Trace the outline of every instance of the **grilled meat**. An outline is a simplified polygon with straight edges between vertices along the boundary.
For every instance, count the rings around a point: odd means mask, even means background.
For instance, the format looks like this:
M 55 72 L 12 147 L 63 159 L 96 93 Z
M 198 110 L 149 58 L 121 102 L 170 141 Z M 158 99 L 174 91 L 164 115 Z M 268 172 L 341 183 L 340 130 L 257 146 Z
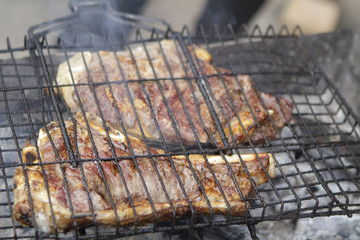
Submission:
M 110 137 L 109 139 L 101 120 L 93 114 L 87 114 L 86 118 L 79 112 L 75 117 L 75 124 L 70 120 L 66 121 L 66 129 L 79 166 L 74 168 L 70 163 L 63 136 L 57 122 L 51 122 L 39 132 L 38 144 L 39 157 L 36 147 L 28 143 L 23 150 L 23 161 L 27 166 L 16 169 L 14 191 L 15 195 L 14 218 L 26 227 L 35 225 L 44 232 L 67 231 L 76 227 L 84 227 L 96 224 L 103 225 L 130 225 L 136 223 L 135 208 L 139 224 L 154 222 L 156 212 L 158 221 L 165 221 L 171 219 L 175 213 L 177 218 L 188 216 L 191 212 L 189 204 L 185 196 L 185 191 L 196 214 L 210 214 L 210 207 L 205 199 L 206 194 L 214 214 L 229 214 L 241 217 L 249 206 L 245 199 L 251 197 L 254 184 L 250 180 L 257 185 L 265 183 L 275 175 L 275 165 L 272 156 L 266 153 L 241 155 L 242 162 L 237 155 L 225 156 L 241 192 L 236 191 L 235 183 L 222 156 L 206 156 L 217 180 L 225 195 L 228 206 L 206 162 L 202 155 L 189 155 L 188 159 L 181 155 L 172 156 L 170 160 L 162 150 L 150 148 L 150 153 L 157 156 L 151 161 L 145 144 L 141 140 L 131 137 L 127 138 L 108 123 L 107 128 Z M 121 177 L 120 169 L 124 177 L 127 189 Z M 195 179 L 198 178 L 203 190 Z M 180 187 L 179 180 L 184 188 Z M 246 174 L 246 168 L 250 175 Z M 178 181 L 175 170 L 179 177 Z M 189 162 L 193 168 L 192 172 Z
M 264 135 L 269 141 L 276 138 L 277 131 L 275 127 L 280 131 L 286 124 L 286 120 L 291 121 L 292 104 L 283 98 L 279 97 L 277 102 L 274 96 L 257 91 L 248 75 L 234 75 L 228 70 L 221 68 L 216 69 L 211 62 L 211 56 L 205 49 L 195 46 L 195 52 L 189 47 L 191 54 L 191 60 L 186 58 L 178 43 L 171 40 L 164 40 L 159 43 L 148 43 L 126 51 L 112 52 L 103 51 L 92 53 L 88 52 L 78 53 L 58 67 L 57 82 L 60 86 L 60 91 L 66 103 L 72 111 L 77 112 L 81 107 L 86 111 L 99 115 L 101 110 L 104 119 L 120 129 L 120 119 L 124 122 L 127 132 L 141 137 L 140 124 L 146 137 L 153 140 L 160 140 L 160 133 L 167 142 L 176 143 L 182 141 L 186 145 L 206 144 L 206 143 L 224 145 L 204 97 L 199 88 L 197 81 L 202 81 L 221 125 L 230 144 L 234 145 L 248 142 L 261 143 L 265 142 Z M 260 125 L 265 135 L 258 129 Z M 195 63 L 192 69 L 191 62 Z M 261 100 L 263 97 L 264 105 Z

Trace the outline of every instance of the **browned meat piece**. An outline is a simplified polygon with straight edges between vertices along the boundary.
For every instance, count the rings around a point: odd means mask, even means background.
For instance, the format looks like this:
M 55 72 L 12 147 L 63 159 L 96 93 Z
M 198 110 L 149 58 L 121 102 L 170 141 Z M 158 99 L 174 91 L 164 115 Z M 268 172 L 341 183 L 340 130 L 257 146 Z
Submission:
M 45 232 L 54 232 L 55 227 L 60 231 L 68 231 L 75 227 L 73 216 L 76 220 L 78 227 L 87 227 L 96 223 L 100 225 L 128 225 L 136 223 L 135 216 L 126 190 L 119 172 L 121 169 L 138 217 L 139 224 L 146 224 L 154 221 L 154 212 L 151 206 L 139 173 L 135 165 L 136 161 L 160 222 L 171 219 L 173 215 L 168 201 L 152 162 L 146 157 L 147 153 L 145 144 L 137 138 L 130 138 L 129 146 L 123 135 L 108 124 L 110 139 L 108 139 L 100 119 L 93 115 L 87 115 L 98 157 L 106 160 L 96 161 L 90 160 L 96 157 L 83 115 L 79 113 L 75 116 L 76 122 L 75 127 L 71 120 L 66 121 L 66 127 L 73 149 L 78 149 L 79 166 L 75 168 L 68 162 L 69 158 L 58 123 L 54 122 L 47 125 L 48 135 L 44 128 L 40 130 L 38 144 L 41 160 L 34 145 L 27 144 L 23 150 L 23 161 L 28 164 L 35 163 L 24 168 L 20 167 L 16 170 L 14 189 L 15 195 L 14 218 L 25 226 L 34 226 L 34 219 L 39 228 Z M 238 183 L 242 196 L 237 191 L 224 159 L 220 156 L 206 156 L 210 164 L 231 208 L 231 216 L 240 216 L 244 214 L 248 205 L 244 198 L 250 197 L 253 187 L 245 170 L 245 165 L 256 185 L 262 184 L 268 181 L 265 171 L 273 178 L 275 174 L 275 164 L 271 155 L 264 153 L 259 153 L 258 158 L 253 154 L 247 154 L 241 155 L 243 164 L 237 155 L 225 156 Z M 197 176 L 209 200 L 214 213 L 219 214 L 228 214 L 229 210 L 211 173 L 203 157 L 199 155 L 190 155 L 189 159 L 195 172 L 194 176 L 186 157 L 181 155 L 171 157 L 177 173 L 194 209 L 197 214 L 207 214 L 211 211 L 195 178 Z M 164 151 L 152 148 L 150 153 L 160 155 L 154 158 L 155 164 L 178 218 L 190 215 L 190 209 L 168 158 L 162 155 Z M 123 159 L 113 160 L 108 140 L 111 140 L 116 156 Z M 130 146 L 138 157 L 134 161 L 130 156 Z M 35 216 L 32 215 L 28 193 L 30 189 L 31 200 Z M 55 221 L 53 221 L 50 205 L 50 200 Z M 44 163 L 43 167 L 44 171 L 36 163 Z M 47 180 L 48 192 L 45 184 L 43 174 Z M 29 189 L 26 184 L 25 171 L 27 175 Z M 106 190 L 106 181 L 110 191 Z M 117 224 L 115 211 L 119 221 Z M 261 167 L 260 160 L 265 170 Z M 94 220 L 92 213 L 96 216 Z
M 292 113 L 293 105 L 288 101 L 283 98 L 279 98 L 279 103 L 277 102 L 275 97 L 271 95 L 262 92 L 261 97 L 269 109 L 271 109 L 274 113 L 272 114 L 270 119 L 263 123 L 261 127 L 267 139 L 270 140 L 274 139 L 274 136 L 276 136 L 277 132 L 274 126 L 274 124 L 279 131 L 281 131 L 282 127 L 287 124 L 286 120 L 290 121 L 292 117 Z M 264 142 L 264 137 L 259 128 L 256 128 L 251 138 L 253 142 L 257 142 L 261 143 Z
M 137 136 L 141 136 L 140 123 L 145 135 L 148 139 L 159 140 L 161 133 L 166 142 L 179 143 L 175 128 L 177 129 L 181 140 L 187 145 L 197 145 L 195 134 L 198 136 L 200 143 L 206 143 L 223 145 L 220 136 L 208 107 L 196 81 L 203 81 L 207 87 L 207 92 L 213 94 L 210 99 L 224 131 L 231 145 L 248 143 L 250 138 L 254 143 L 264 143 L 264 137 L 259 130 L 256 120 L 262 127 L 268 140 L 276 139 L 276 131 L 269 117 L 249 76 L 245 75 L 234 75 L 228 70 L 219 68 L 219 73 L 211 62 L 211 56 L 205 49 L 195 46 L 195 52 L 192 57 L 195 63 L 199 62 L 197 69 L 202 79 L 195 79 L 189 63 L 183 53 L 179 54 L 177 50 L 182 51 L 177 42 L 170 40 L 164 40 L 159 43 L 146 43 L 146 49 L 141 45 L 131 50 L 116 52 L 103 52 L 95 53 L 85 52 L 74 55 L 69 61 L 62 63 L 59 67 L 57 77 L 57 83 L 68 87 L 60 87 L 60 91 L 67 105 L 75 112 L 79 110 L 81 105 L 85 111 L 97 114 L 101 111 L 106 121 L 110 122 L 120 130 L 120 116 L 123 121 L 128 132 Z M 279 98 L 284 114 L 281 111 L 273 96 L 261 93 L 264 98 L 264 102 L 275 122 L 276 126 L 280 132 L 286 123 L 284 116 L 291 121 L 292 104 L 283 98 Z M 159 125 L 160 132 L 155 123 L 155 118 Z M 68 84 L 77 84 L 76 89 Z M 137 123 L 136 113 L 140 119 Z M 231 134 L 235 135 L 233 140 Z

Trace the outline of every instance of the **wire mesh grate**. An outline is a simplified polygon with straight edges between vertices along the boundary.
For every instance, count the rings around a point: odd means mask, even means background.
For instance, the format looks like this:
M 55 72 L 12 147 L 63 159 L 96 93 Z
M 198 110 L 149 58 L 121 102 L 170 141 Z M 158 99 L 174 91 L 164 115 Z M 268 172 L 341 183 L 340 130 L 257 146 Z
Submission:
M 140 29 L 129 39 L 125 38 L 126 33 L 119 39 L 106 38 L 99 41 L 94 37 L 92 41 L 84 43 L 79 40 L 81 36 L 76 37 L 70 42 L 51 42 L 50 34 L 41 35 L 35 42 L 35 49 L 29 41 L 25 48 L 13 49 L 8 40 L 8 49 L 1 51 L 0 74 L 1 85 L 0 108 L 0 136 L 1 156 L 0 201 L 1 239 L 10 238 L 106 238 L 160 231 L 170 231 L 236 224 L 252 224 L 264 221 L 338 215 L 349 215 L 360 211 L 359 184 L 359 120 L 351 111 L 337 91 L 314 61 L 305 38 L 297 28 L 292 34 L 284 28 L 277 34 L 271 27 L 263 34 L 257 27 L 250 33 L 244 29 L 236 34 L 231 27 L 223 30 L 215 28 L 209 33 L 200 28 L 197 34 L 191 35 L 186 26 L 181 33 L 151 31 Z M 45 234 L 37 228 L 24 228 L 12 218 L 14 202 L 14 183 L 13 178 L 17 167 L 24 169 L 26 164 L 22 163 L 21 151 L 28 140 L 36 144 L 39 130 L 51 121 L 59 121 L 65 139 L 69 137 L 65 127 L 65 120 L 75 118 L 60 94 L 58 97 L 54 92 L 59 91 L 59 84 L 55 81 L 59 65 L 78 52 L 91 51 L 98 54 L 102 50 L 113 52 L 153 44 L 161 44 L 161 39 L 168 39 L 179 42 L 177 53 L 185 52 L 184 57 L 190 59 L 195 45 L 202 45 L 211 55 L 215 68 L 225 68 L 231 70 L 231 75 L 242 74 L 250 75 L 258 91 L 263 91 L 278 96 L 282 96 L 291 101 L 294 106 L 292 119 L 281 132 L 277 129 L 278 139 L 260 144 L 233 145 L 222 133 L 223 145 L 203 146 L 197 138 L 197 146 L 189 148 L 181 139 L 179 129 L 174 128 L 180 143 L 175 145 L 167 143 L 160 133 L 160 142 L 153 143 L 146 138 L 143 131 L 141 137 L 146 147 L 142 155 L 137 154 L 132 150 L 130 157 L 118 158 L 111 147 L 111 158 L 105 159 L 96 154 L 94 158 L 78 159 L 78 150 L 71 150 L 69 162 L 80 169 L 84 161 L 96 162 L 103 179 L 105 179 L 100 162 L 126 159 L 130 159 L 136 163 L 139 158 L 147 157 L 155 170 L 157 165 L 156 157 L 164 157 L 170 160 L 172 170 L 180 183 L 180 176 L 172 160 L 177 155 L 184 155 L 188 163 L 190 154 L 199 154 L 205 157 L 209 154 L 217 154 L 223 156 L 231 152 L 235 154 L 268 152 L 272 154 L 276 162 L 277 176 L 266 184 L 254 189 L 255 193 L 254 197 L 240 196 L 242 200 L 248 201 L 250 205 L 244 217 L 220 216 L 211 212 L 199 216 L 192 207 L 188 219 L 176 219 L 176 214 L 159 171 L 154 171 L 170 205 L 171 216 L 168 222 L 159 222 L 156 216 L 153 224 L 143 226 L 136 221 L 135 226 L 110 228 L 98 226 L 87 228 L 85 236 L 82 228 L 64 235 L 59 231 L 52 235 Z M 174 127 L 176 121 L 170 105 L 166 103 L 165 93 L 161 81 L 171 81 L 174 87 L 183 79 L 172 76 L 165 78 L 155 76 L 151 79 L 142 79 L 138 72 L 137 79 L 127 80 L 128 84 L 139 83 L 146 94 L 146 88 L 142 84 L 146 81 L 151 81 L 158 87 Z M 199 71 L 199 64 L 195 59 L 186 80 L 195 84 L 205 74 Z M 94 86 L 101 85 L 113 86 L 122 82 L 105 81 L 87 84 L 95 96 Z M 159 146 L 166 151 L 157 155 L 150 152 L 152 144 Z M 151 198 L 146 181 L 141 176 L 141 183 L 150 202 Z M 213 93 L 204 83 L 205 96 L 211 99 Z M 191 202 L 184 187 L 180 186 L 188 204 Z M 86 217 L 79 215 L 72 210 L 72 219 Z M 122 122 L 121 128 L 129 142 L 126 128 Z M 111 210 L 117 208 L 110 195 Z M 93 208 L 87 216 L 95 218 L 95 212 Z M 110 140 L 109 131 L 103 121 L 105 132 Z M 141 121 L 138 116 L 135 121 L 141 125 Z M 151 209 L 155 210 L 155 204 L 151 202 Z M 99 110 L 101 102 L 95 102 Z M 191 131 L 196 132 L 195 127 L 191 126 Z M 120 173 L 122 166 L 116 165 Z M 188 53 L 184 46 L 190 46 Z M 239 186 L 235 186 L 241 196 Z M 135 209 L 130 199 L 130 206 Z M 104 182 L 108 192 L 109 186 Z M 161 56 L 166 57 L 162 51 Z M 218 70 L 216 76 L 221 74 Z

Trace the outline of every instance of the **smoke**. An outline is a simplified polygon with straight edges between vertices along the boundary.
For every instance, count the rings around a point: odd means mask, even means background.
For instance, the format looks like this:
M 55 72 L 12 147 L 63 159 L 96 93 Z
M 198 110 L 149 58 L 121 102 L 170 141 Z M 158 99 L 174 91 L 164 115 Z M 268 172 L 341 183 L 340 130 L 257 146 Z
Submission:
M 80 11 L 77 19 L 67 28 L 59 36 L 65 45 L 71 46 L 75 45 L 86 46 L 91 46 L 95 44 L 99 45 L 103 45 L 103 42 L 108 39 L 117 40 L 125 39 L 124 38 L 130 30 L 132 28 L 128 25 L 124 24 L 119 24 L 120 19 L 118 21 L 111 17 L 107 12 L 102 10 L 95 9 L 90 11 Z
M 104 1 L 104 3 L 108 3 L 108 5 L 104 4 L 100 4 L 95 6 L 79 6 L 76 11 L 78 15 L 69 26 L 67 26 L 63 32 L 59 36 L 60 40 L 66 45 L 73 46 L 93 46 L 95 45 L 100 46 L 110 39 L 111 41 L 118 42 L 122 42 L 129 36 L 132 29 L 135 26 L 133 20 L 128 20 L 112 14 L 111 10 L 122 12 L 137 14 L 140 11 L 145 0 L 137 0 L 133 1 Z M 108 6 L 113 9 L 107 9 Z

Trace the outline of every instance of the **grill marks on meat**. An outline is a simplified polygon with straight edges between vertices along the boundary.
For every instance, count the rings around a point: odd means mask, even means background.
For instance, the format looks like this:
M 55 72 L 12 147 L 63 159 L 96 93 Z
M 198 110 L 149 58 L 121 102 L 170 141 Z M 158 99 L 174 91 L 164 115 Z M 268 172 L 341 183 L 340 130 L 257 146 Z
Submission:
M 279 97 L 280 106 L 276 101 L 275 96 L 258 92 L 263 99 L 263 104 L 249 76 L 245 75 L 234 75 L 228 70 L 221 68 L 216 69 L 211 62 L 211 56 L 205 49 L 195 46 L 195 51 L 192 55 L 192 61 L 201 63 L 196 68 L 200 77 L 196 80 L 188 62 L 177 43 L 171 40 L 164 40 L 159 43 L 152 43 L 137 47 L 131 50 L 118 52 L 78 53 L 69 60 L 71 71 L 67 62 L 60 65 L 57 77 L 58 84 L 76 84 L 76 92 L 73 86 L 61 87 L 60 91 L 67 105 L 74 111 L 78 111 L 81 105 L 85 111 L 99 115 L 99 108 L 107 121 L 120 129 L 120 115 L 128 132 L 141 137 L 139 124 L 136 119 L 137 114 L 145 136 L 150 139 L 159 140 L 161 132 L 166 142 L 180 143 L 175 130 L 176 128 L 181 139 L 186 145 L 196 145 L 197 141 L 191 126 L 191 122 L 201 143 L 206 143 L 223 145 L 204 98 L 199 89 L 197 81 L 203 81 L 206 87 L 213 106 L 228 139 L 231 145 L 246 143 L 250 140 L 255 143 L 264 143 L 264 137 L 259 129 L 258 123 L 262 128 L 267 139 L 272 141 L 276 136 L 276 127 L 280 132 L 286 123 L 285 116 L 287 120 L 291 120 L 292 105 L 286 100 Z M 266 107 L 275 122 L 275 126 L 266 112 Z M 88 83 L 93 83 L 94 92 Z M 160 131 L 156 127 L 155 120 L 159 125 Z M 174 123 L 169 117 L 173 115 Z M 235 136 L 232 140 L 231 133 Z
M 89 132 L 83 115 L 79 113 L 75 116 L 76 122 L 66 121 L 66 128 L 75 153 L 78 147 L 78 154 L 77 158 L 82 160 L 78 168 L 74 168 L 67 162 L 69 158 L 58 123 L 54 122 L 47 125 L 49 136 L 44 128 L 40 130 L 38 144 L 44 171 L 37 165 L 27 165 L 24 169 L 18 168 L 14 178 L 15 182 L 14 187 L 15 197 L 14 216 L 17 221 L 26 226 L 33 226 L 35 218 L 38 228 L 45 232 L 54 232 L 55 228 L 65 232 L 75 227 L 71 211 L 72 210 L 78 227 L 84 227 L 96 224 L 114 226 L 118 224 L 123 225 L 134 224 L 136 221 L 134 212 L 130 204 L 130 200 L 119 172 L 121 169 L 138 217 L 139 224 L 145 224 L 155 221 L 154 213 L 140 176 L 140 172 L 152 201 L 159 221 L 166 221 L 174 216 L 159 177 L 163 180 L 164 187 L 173 206 L 177 218 L 186 216 L 190 214 L 190 208 L 168 158 L 162 156 L 164 151 L 152 148 L 150 153 L 160 155 L 154 158 L 155 167 L 147 155 L 145 144 L 136 138 L 129 137 L 129 145 L 122 134 L 108 124 L 108 129 L 112 145 L 117 157 L 124 159 L 111 160 L 112 156 L 108 139 L 100 118 L 88 113 L 87 118 L 90 128 Z M 241 155 L 243 162 L 235 155 L 226 157 L 240 189 L 241 196 L 238 191 L 223 158 L 219 156 L 207 156 L 208 160 L 223 191 L 230 207 L 232 216 L 240 216 L 244 214 L 248 205 L 244 198 L 250 197 L 253 189 L 250 179 L 245 170 L 246 168 L 257 186 L 268 181 L 267 173 L 270 178 L 275 176 L 275 167 L 273 158 L 270 154 L 260 153 L 257 158 L 254 154 Z M 210 208 L 205 199 L 204 191 L 208 198 L 214 213 L 223 214 L 228 214 L 229 210 L 226 203 L 204 158 L 199 155 L 190 155 L 189 159 L 196 174 L 194 175 L 185 156 L 180 155 L 171 157 L 177 173 L 194 210 L 198 214 L 210 214 Z M 35 147 L 28 143 L 23 150 L 23 162 L 28 163 L 41 163 Z M 90 160 L 96 157 L 90 138 L 90 131 L 93 137 L 98 157 L 109 161 L 96 161 Z M 131 157 L 130 145 L 135 153 L 138 157 L 134 161 Z M 35 216 L 32 215 L 28 194 L 30 190 L 32 206 Z M 195 176 L 199 179 L 204 190 L 202 193 Z M 24 172 L 26 172 L 29 188 L 27 188 Z M 51 214 L 50 201 L 54 215 L 55 223 Z M 48 192 L 45 185 L 44 175 L 48 185 Z M 119 224 L 116 220 L 115 211 L 118 216 Z M 106 181 L 109 191 L 106 188 Z
M 156 220 L 166 221 L 174 217 L 181 218 L 191 214 L 191 206 L 198 215 L 213 213 L 243 216 L 250 206 L 245 200 L 253 195 L 253 186 L 263 184 L 276 175 L 273 157 L 267 153 L 253 154 L 235 155 L 222 157 L 218 156 L 176 155 L 170 158 L 161 150 L 148 147 L 136 137 L 127 138 L 119 132 L 122 120 L 128 132 L 136 136 L 142 136 L 141 128 L 148 139 L 159 140 L 162 135 L 167 142 L 176 143 L 182 141 L 187 145 L 197 145 L 197 138 L 202 143 L 223 145 L 197 81 L 203 83 L 226 136 L 232 145 L 250 142 L 259 143 L 274 139 L 279 131 L 291 120 L 292 104 L 282 98 L 276 98 L 269 94 L 257 92 L 249 76 L 235 75 L 223 68 L 216 69 L 211 63 L 211 55 L 205 50 L 196 46 L 191 59 L 201 64 L 195 67 L 200 76 L 196 79 L 183 53 L 178 54 L 178 42 L 164 40 L 159 43 L 148 44 L 126 51 L 118 52 L 78 53 L 59 67 L 57 79 L 63 99 L 72 111 L 77 111 L 81 108 L 87 112 L 86 118 L 79 112 L 75 117 L 75 123 L 70 120 L 65 122 L 70 141 L 79 163 L 77 169 L 71 166 L 67 150 L 58 123 L 52 122 L 39 131 L 38 149 L 29 143 L 23 148 L 23 161 L 28 164 L 23 168 L 18 168 L 14 178 L 14 191 L 15 195 L 14 218 L 25 226 L 36 226 L 45 232 L 53 232 L 57 229 L 65 232 L 76 227 L 84 227 L 96 224 L 113 226 L 152 223 Z M 99 117 L 100 112 L 107 124 L 108 136 Z M 157 155 L 150 160 L 149 154 Z M 41 168 L 39 163 L 45 163 Z

